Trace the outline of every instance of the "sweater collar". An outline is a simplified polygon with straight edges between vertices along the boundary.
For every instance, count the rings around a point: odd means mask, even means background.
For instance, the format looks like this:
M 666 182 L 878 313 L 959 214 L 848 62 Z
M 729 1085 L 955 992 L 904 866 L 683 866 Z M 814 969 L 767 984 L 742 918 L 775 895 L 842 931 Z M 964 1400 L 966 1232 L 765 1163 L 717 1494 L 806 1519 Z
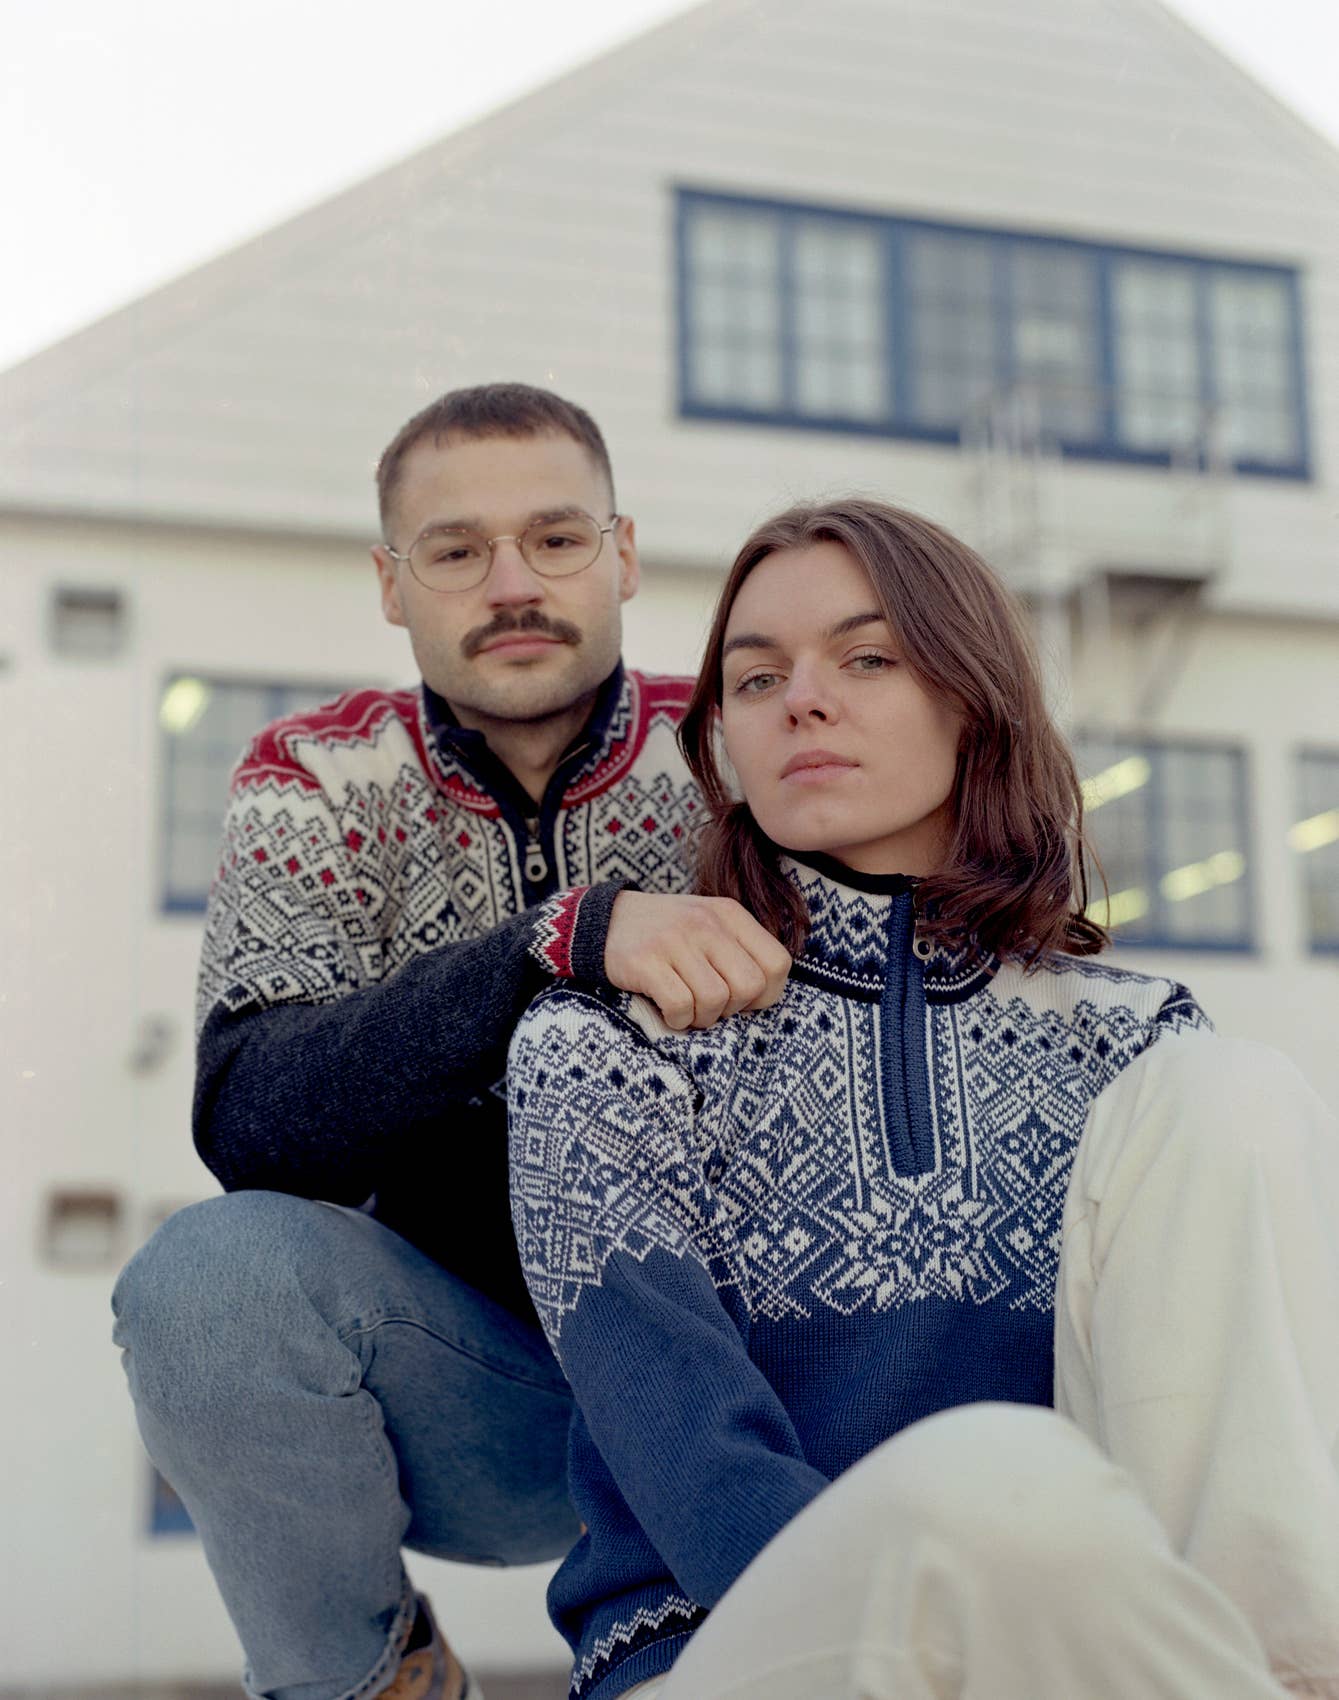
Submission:
M 489 748 L 483 731 L 462 726 L 446 700 L 425 682 L 422 686 L 422 714 L 429 748 L 450 790 L 461 786 L 497 800 L 521 790 L 514 777 Z M 596 769 L 619 743 L 627 740 L 631 715 L 631 682 L 621 660 L 599 688 L 588 719 L 561 757 L 554 776 L 565 790 Z M 523 812 L 531 812 L 534 803 L 529 803 Z
M 989 983 L 1000 965 L 993 955 L 983 960 L 968 946 L 947 947 L 921 934 L 917 928 L 919 878 L 901 874 L 876 875 L 860 873 L 823 854 L 812 853 L 802 857 L 784 853 L 779 861 L 783 872 L 800 890 L 809 913 L 810 929 L 797 964 L 800 976 L 857 998 L 878 1000 L 886 980 L 892 951 L 912 950 L 924 969 L 927 1002 L 935 1003 L 957 1002 Z

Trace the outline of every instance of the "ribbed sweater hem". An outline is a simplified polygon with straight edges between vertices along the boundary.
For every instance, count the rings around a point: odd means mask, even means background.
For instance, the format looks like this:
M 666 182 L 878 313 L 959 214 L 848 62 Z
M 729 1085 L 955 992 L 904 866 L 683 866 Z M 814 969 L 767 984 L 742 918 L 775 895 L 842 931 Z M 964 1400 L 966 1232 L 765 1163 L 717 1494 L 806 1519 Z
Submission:
M 639 1649 L 606 1673 L 594 1686 L 582 1688 L 579 1692 L 579 1700 L 612 1700 L 637 1684 L 667 1674 L 691 1638 L 693 1631 L 678 1632 Z M 570 1700 L 578 1700 L 578 1690 L 572 1686 Z

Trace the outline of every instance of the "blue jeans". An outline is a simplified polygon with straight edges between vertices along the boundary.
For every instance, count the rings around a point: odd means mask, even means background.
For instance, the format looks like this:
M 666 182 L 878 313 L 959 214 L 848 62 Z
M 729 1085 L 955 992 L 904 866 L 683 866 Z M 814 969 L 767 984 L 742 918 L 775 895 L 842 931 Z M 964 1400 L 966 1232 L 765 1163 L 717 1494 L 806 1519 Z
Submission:
M 567 1494 L 565 1460 L 571 1396 L 543 1337 L 366 1214 L 276 1193 L 238 1192 L 193 1205 L 171 1217 L 123 1270 L 112 1303 L 144 1445 L 187 1506 L 246 1655 L 248 1691 L 275 1700 L 363 1700 L 390 1682 L 414 1606 L 400 1549 L 488 1565 L 541 1561 L 564 1553 L 580 1531 Z

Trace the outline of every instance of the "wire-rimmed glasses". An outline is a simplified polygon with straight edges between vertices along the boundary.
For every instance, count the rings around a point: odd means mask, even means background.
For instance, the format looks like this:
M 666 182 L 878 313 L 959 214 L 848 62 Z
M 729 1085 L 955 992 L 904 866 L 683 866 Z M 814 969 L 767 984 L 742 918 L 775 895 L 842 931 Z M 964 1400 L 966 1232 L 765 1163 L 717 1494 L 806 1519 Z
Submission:
M 486 579 L 491 568 L 495 544 L 504 541 L 514 542 L 531 570 L 545 578 L 568 577 L 589 567 L 598 558 L 605 536 L 613 531 L 620 516 L 614 513 L 609 524 L 601 527 L 586 511 L 574 508 L 534 519 L 520 534 L 501 534 L 490 539 L 473 530 L 431 526 L 418 536 L 404 555 L 387 546 L 387 553 L 397 561 L 407 564 L 416 580 L 431 591 L 450 592 L 474 589 Z

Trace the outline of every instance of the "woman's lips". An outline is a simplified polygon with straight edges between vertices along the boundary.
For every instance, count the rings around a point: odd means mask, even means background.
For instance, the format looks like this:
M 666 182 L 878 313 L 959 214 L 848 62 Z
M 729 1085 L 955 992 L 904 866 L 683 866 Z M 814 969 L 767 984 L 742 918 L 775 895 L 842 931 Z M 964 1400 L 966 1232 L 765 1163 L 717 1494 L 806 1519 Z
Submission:
M 782 768 L 782 779 L 799 785 L 820 785 L 824 780 L 835 779 L 840 774 L 853 774 L 857 764 L 828 750 L 812 750 L 803 757 L 797 757 Z
M 857 764 L 835 760 L 808 764 L 797 767 L 782 775 L 783 780 L 788 783 L 813 784 L 822 783 L 840 775 L 853 772 Z

